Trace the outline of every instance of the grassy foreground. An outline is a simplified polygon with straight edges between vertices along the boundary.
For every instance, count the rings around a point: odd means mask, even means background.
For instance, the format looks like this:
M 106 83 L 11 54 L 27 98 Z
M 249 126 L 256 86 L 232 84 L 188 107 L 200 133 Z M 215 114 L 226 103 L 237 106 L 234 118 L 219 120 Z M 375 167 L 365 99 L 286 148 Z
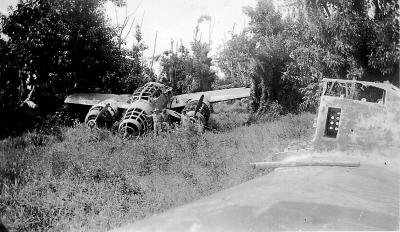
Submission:
M 155 137 L 151 134 L 136 140 L 123 140 L 107 131 L 97 130 L 91 131 L 80 124 L 74 128 L 65 128 L 56 136 L 46 136 L 34 133 L 0 142 L 0 220 L 12 231 L 105 231 L 143 218 L 189 202 L 223 189 L 243 182 L 262 174 L 250 168 L 248 162 L 260 161 L 269 155 L 284 149 L 290 141 L 309 139 L 313 132 L 311 114 L 287 115 L 275 121 L 236 127 L 245 120 L 242 112 L 228 112 L 224 110 L 217 110 L 217 115 L 213 116 L 212 123 L 214 132 L 208 131 L 202 135 L 180 130 Z M 234 128 L 223 132 L 215 132 L 219 128 Z

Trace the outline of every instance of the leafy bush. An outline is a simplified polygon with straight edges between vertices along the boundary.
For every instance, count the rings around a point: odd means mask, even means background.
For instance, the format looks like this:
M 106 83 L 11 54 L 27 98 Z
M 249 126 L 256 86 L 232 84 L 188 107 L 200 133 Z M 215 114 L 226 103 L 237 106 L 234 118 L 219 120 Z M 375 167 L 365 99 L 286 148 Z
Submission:
M 218 103 L 213 105 L 213 113 L 210 118 L 208 125 L 209 129 L 216 131 L 227 131 L 232 129 L 243 125 L 248 121 L 249 113 L 249 101 L 244 99 L 239 101 L 234 101 L 226 103 L 227 102 Z
M 283 113 L 283 109 L 282 105 L 279 104 L 278 101 L 271 101 L 273 102 L 269 102 L 266 106 L 264 106 L 257 112 L 256 119 L 261 122 L 269 121 L 273 121 L 279 119 Z

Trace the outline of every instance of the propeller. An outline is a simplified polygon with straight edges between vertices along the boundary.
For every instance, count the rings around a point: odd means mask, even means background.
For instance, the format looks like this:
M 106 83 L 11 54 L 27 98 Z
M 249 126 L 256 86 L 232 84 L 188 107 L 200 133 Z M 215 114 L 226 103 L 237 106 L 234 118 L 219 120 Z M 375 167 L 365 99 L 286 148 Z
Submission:
M 94 124 L 89 127 L 93 127 L 97 126 L 97 122 L 100 117 L 107 111 L 108 107 L 110 107 L 110 103 L 107 103 L 101 110 L 98 114 L 94 121 Z
M 200 108 L 202 105 L 204 97 L 204 95 L 201 95 L 201 96 L 197 104 L 193 118 L 194 117 L 195 117 L 198 112 L 200 109 Z

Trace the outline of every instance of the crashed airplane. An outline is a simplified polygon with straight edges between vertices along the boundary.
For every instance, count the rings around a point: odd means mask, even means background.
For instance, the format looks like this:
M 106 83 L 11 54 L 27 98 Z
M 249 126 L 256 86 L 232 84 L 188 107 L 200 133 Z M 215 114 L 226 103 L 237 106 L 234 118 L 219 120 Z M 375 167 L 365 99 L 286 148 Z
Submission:
M 399 230 L 400 139 L 400 90 L 391 84 L 346 80 L 324 79 L 315 134 L 310 149 L 296 149 L 268 156 L 264 161 L 251 164 L 254 168 L 269 169 L 269 174 L 265 175 L 191 203 L 114 230 L 115 232 L 130 231 L 259 231 L 292 230 Z
M 206 124 L 212 111 L 211 104 L 218 102 L 250 97 L 250 88 L 235 88 L 194 93 L 178 95 L 173 96 L 171 88 L 160 83 L 152 82 L 148 82 L 143 86 L 134 91 L 133 95 L 125 94 L 120 95 L 112 94 L 86 93 L 76 93 L 67 97 L 64 102 L 67 104 L 72 104 L 87 105 L 91 107 L 85 118 L 85 124 L 90 127 L 101 126 L 110 127 L 117 124 L 119 133 L 123 138 L 141 136 L 153 128 L 153 121 L 151 115 L 155 109 L 160 110 L 165 109 L 165 112 L 171 117 L 179 120 L 181 116 L 181 112 L 185 112 L 191 121 L 197 121 Z
M 359 81 L 324 79 L 323 92 L 318 113 L 317 128 L 314 141 L 317 148 L 336 148 L 340 150 L 354 149 L 367 150 L 377 150 L 392 146 L 400 147 L 400 89 L 388 83 L 379 83 Z

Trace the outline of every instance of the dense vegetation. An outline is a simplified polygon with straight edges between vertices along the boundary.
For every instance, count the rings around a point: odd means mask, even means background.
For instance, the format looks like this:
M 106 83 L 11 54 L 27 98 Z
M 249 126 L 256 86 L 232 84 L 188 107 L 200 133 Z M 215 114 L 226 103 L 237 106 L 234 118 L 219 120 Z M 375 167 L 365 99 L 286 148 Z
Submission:
M 253 112 L 263 113 L 268 108 L 271 102 L 277 101 L 285 111 L 302 110 L 315 110 L 318 102 L 319 84 L 322 78 L 356 79 L 381 82 L 388 80 L 394 84 L 399 85 L 399 5 L 397 1 L 386 0 L 382 1 L 362 0 L 353 1 L 343 0 L 334 1 L 328 0 L 317 1 L 313 0 L 300 0 L 295 2 L 289 17 L 282 17 L 281 13 L 276 11 L 271 1 L 258 0 L 255 8 L 248 7 L 243 10 L 250 17 L 250 26 L 239 33 L 231 32 L 231 39 L 225 42 L 219 56 L 219 67 L 223 69 L 232 83 L 238 84 L 251 83 L 253 91 Z
M 131 50 L 122 49 L 119 44 L 117 30 L 109 24 L 102 9 L 103 0 L 71 0 L 65 1 L 33 0 L 19 2 L 10 15 L 1 17 L 0 62 L 0 114 L 4 116 L 0 128 L 3 133 L 8 132 L 19 131 L 24 128 L 36 127 L 43 122 L 43 116 L 53 115 L 56 111 L 61 109 L 66 95 L 72 92 L 81 91 L 86 92 L 90 91 L 122 93 L 133 92 L 137 87 L 145 82 L 148 70 L 138 59 L 131 60 L 125 59 L 127 55 L 137 58 L 140 51 L 135 47 Z
M 0 143 L 0 220 L 11 229 L 17 231 L 104 231 L 142 218 L 191 201 L 253 178 L 261 173 L 251 168 L 249 163 L 262 160 L 270 155 L 282 150 L 293 140 L 309 140 L 312 133 L 312 114 L 288 115 L 278 120 L 240 127 L 247 119 L 249 113 L 245 113 L 247 105 L 238 102 L 233 104 L 223 104 L 216 107 L 217 114 L 213 115 L 212 124 L 213 130 L 202 134 L 181 129 L 155 137 L 152 133 L 137 140 L 124 140 L 108 131 L 100 130 L 91 131 L 81 124 L 73 128 L 64 128 L 50 136 L 36 133 L 29 133 L 24 136 L 5 140 Z M 226 132 L 218 132 L 222 127 Z
M 263 159 L 270 154 L 281 150 L 292 140 L 308 140 L 311 134 L 312 115 L 303 111 L 315 111 L 318 101 L 320 80 L 325 77 L 379 81 L 387 80 L 399 85 L 399 3 L 394 0 L 297 0 L 292 17 L 283 17 L 268 0 L 257 0 L 256 7 L 244 7 L 244 13 L 251 19 L 248 27 L 237 33 L 233 30 L 216 57 L 210 57 L 212 39 L 201 38 L 200 25 L 208 22 L 211 36 L 212 24 L 210 16 L 200 16 L 194 28 L 193 40 L 189 47 L 172 40 L 170 49 L 148 62 L 142 56 L 147 47 L 138 24 L 133 27 L 134 45 L 128 49 L 124 46 L 126 21 L 121 25 L 111 25 L 102 8 L 106 0 L 22 0 L 6 15 L 0 15 L 0 116 L 0 200 L 0 221 L 15 231 L 44 231 L 77 230 L 104 231 L 187 202 L 250 179 L 260 174 L 249 168 L 249 162 Z M 251 86 L 252 97 L 250 103 L 240 102 L 216 105 L 207 132 L 201 135 L 194 132 L 180 129 L 154 137 L 151 133 L 136 140 L 123 140 L 109 131 L 90 130 L 73 120 L 74 116 L 63 105 L 64 98 L 72 92 L 83 91 L 129 93 L 145 82 L 156 80 L 170 85 L 176 94 L 230 87 Z M 214 61 L 225 74 L 225 79 L 218 79 L 213 69 Z M 162 70 L 158 77 L 152 70 L 153 62 L 160 62 Z M 125 0 L 113 0 L 116 7 L 125 7 Z

